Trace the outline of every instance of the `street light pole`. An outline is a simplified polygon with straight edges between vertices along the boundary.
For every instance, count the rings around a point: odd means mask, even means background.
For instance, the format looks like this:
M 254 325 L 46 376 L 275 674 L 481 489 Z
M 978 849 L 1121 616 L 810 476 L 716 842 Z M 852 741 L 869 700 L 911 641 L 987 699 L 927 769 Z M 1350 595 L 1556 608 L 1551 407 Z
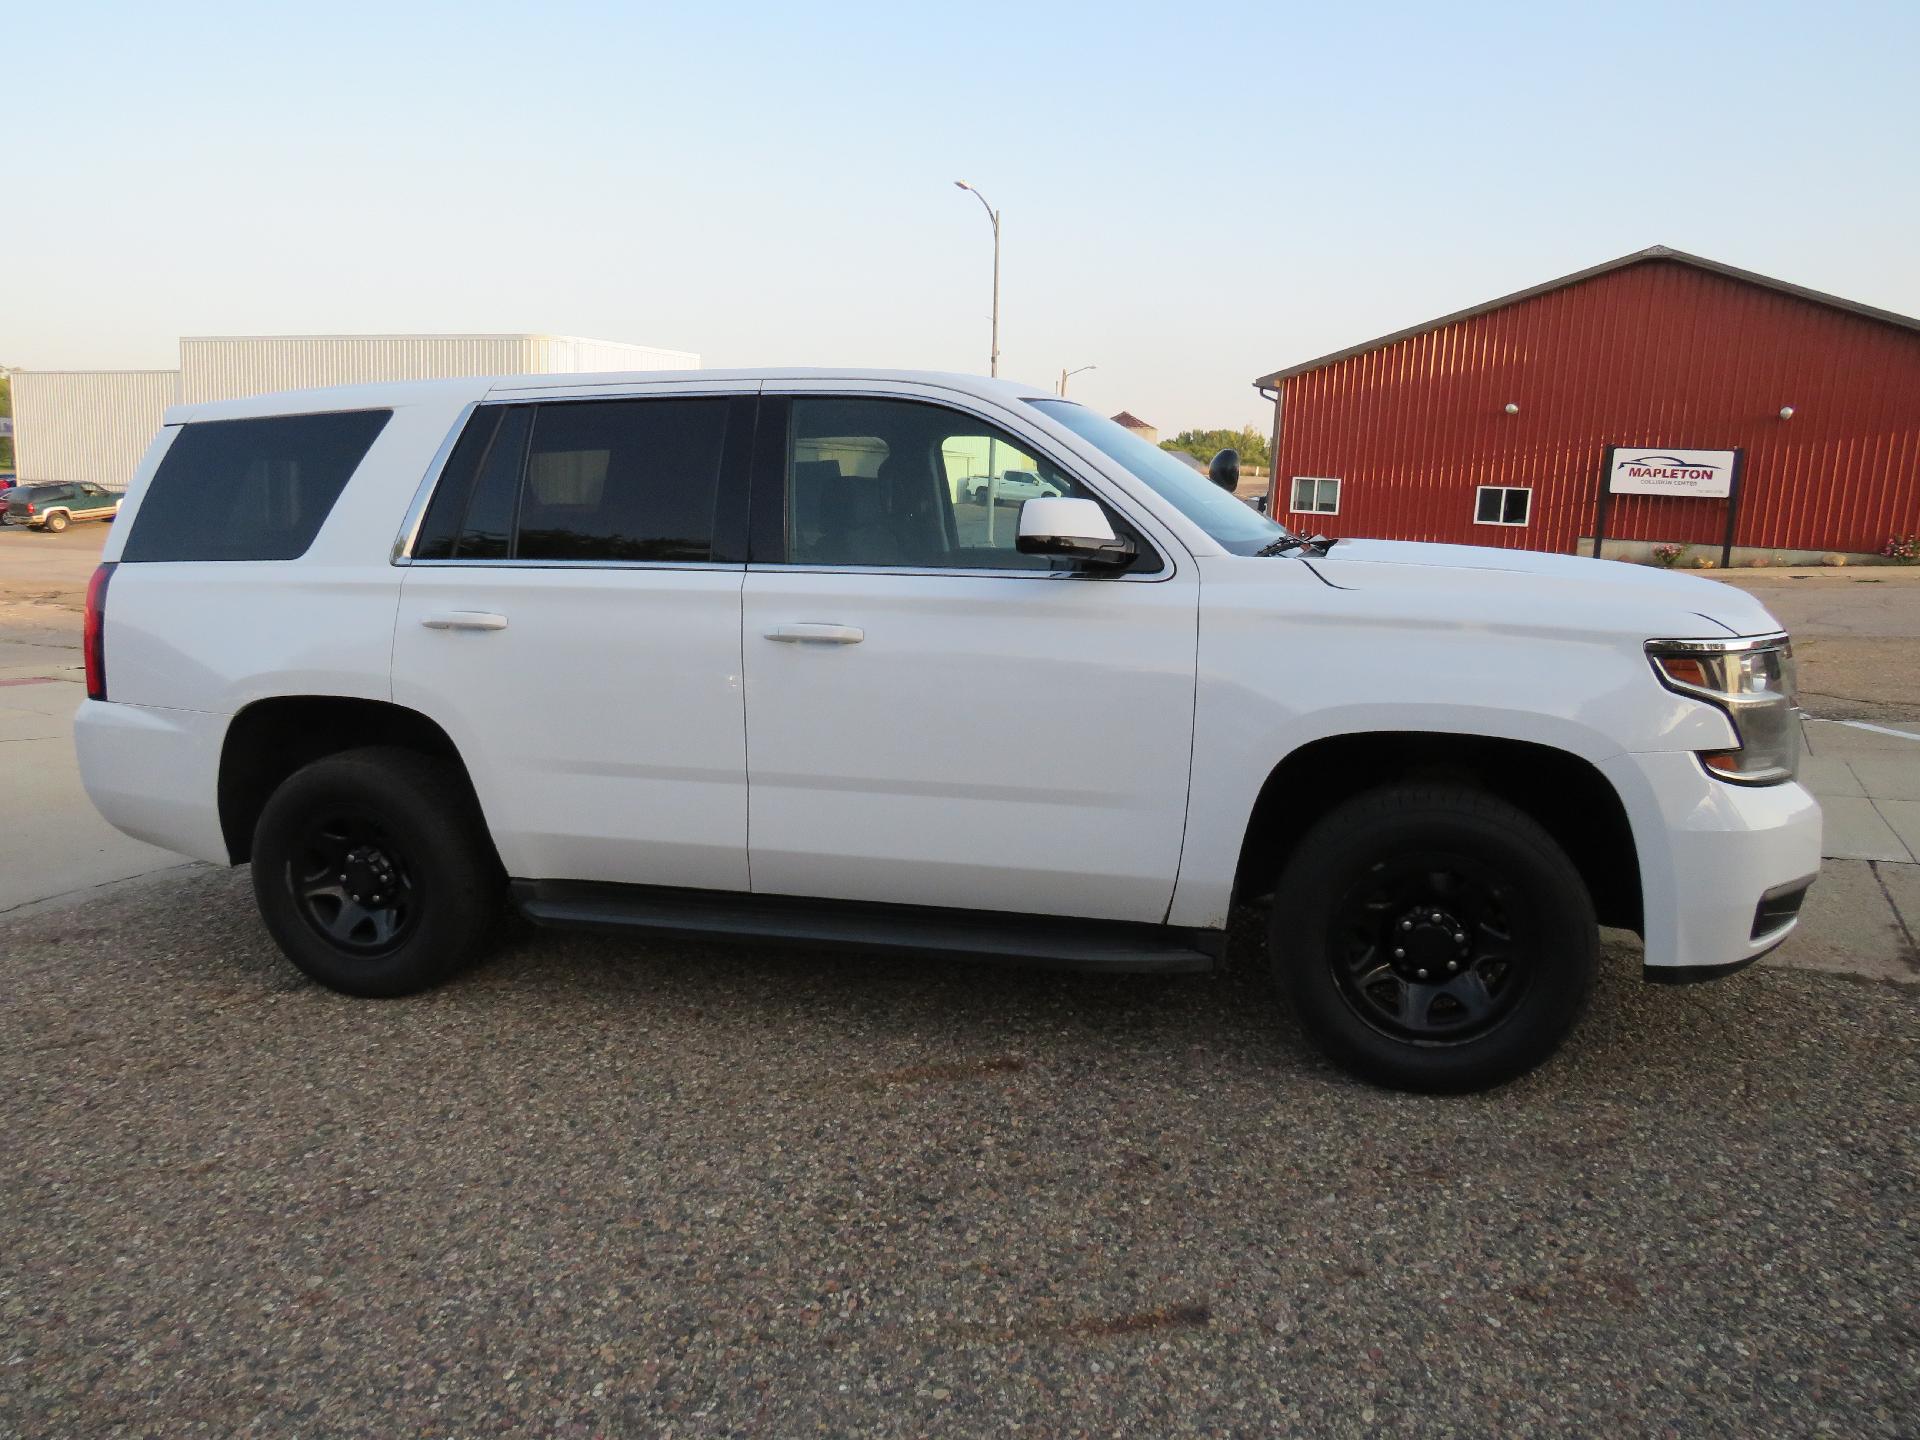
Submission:
M 1058 395 L 1062 398 L 1066 397 L 1068 380 L 1073 375 L 1097 369 L 1097 365 L 1086 365 L 1072 370 L 1062 369 L 1058 385 Z
M 992 225 L 993 239 L 993 265 L 990 362 L 990 376 L 997 377 L 999 349 L 998 344 L 998 326 L 1000 271 L 1000 243 L 1001 217 L 980 192 L 964 180 L 955 180 L 956 187 L 975 195 L 981 203 Z

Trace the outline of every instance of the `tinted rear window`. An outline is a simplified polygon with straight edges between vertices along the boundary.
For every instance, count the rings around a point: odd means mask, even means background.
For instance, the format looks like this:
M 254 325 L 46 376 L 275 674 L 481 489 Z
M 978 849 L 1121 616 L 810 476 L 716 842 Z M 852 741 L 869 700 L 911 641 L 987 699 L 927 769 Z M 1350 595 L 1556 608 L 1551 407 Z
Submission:
M 235 561 L 295 559 L 306 552 L 346 483 L 392 414 L 389 409 L 190 423 L 173 441 L 145 493 L 121 557 L 125 561 Z

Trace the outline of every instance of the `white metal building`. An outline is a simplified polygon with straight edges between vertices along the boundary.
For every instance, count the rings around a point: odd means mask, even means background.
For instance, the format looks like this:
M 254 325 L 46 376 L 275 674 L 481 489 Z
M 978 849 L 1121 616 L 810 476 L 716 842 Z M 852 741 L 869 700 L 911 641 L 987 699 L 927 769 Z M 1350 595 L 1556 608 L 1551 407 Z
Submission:
M 15 466 L 20 482 L 92 480 L 116 489 L 124 488 L 160 424 L 165 408 L 180 401 L 180 372 L 174 370 L 114 371 L 16 371 L 12 372 Z
M 699 368 L 701 358 L 694 353 L 576 337 L 533 335 L 394 335 L 390 336 L 243 336 L 182 338 L 178 371 L 13 371 L 16 466 L 21 483 L 91 481 L 116 489 L 124 488 L 169 405 L 288 390 L 385 380 L 448 378 L 473 375 L 579 373 Z

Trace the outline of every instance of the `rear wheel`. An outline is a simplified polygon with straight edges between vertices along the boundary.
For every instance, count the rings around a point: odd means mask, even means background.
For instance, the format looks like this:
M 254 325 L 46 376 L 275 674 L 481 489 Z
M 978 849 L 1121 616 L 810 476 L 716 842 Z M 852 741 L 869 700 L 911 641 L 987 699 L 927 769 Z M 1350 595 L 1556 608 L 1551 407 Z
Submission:
M 48 515 L 44 528 L 51 533 L 61 533 L 68 525 L 69 521 L 66 513 L 57 511 Z
M 1586 885 L 1558 845 L 1529 815 L 1493 796 L 1463 787 L 1407 784 L 1357 797 L 1328 814 L 1302 838 L 1276 892 L 1270 942 L 1276 977 L 1318 1044 L 1344 1068 L 1379 1084 L 1424 1091 L 1464 1091 L 1494 1086 L 1528 1071 L 1553 1053 L 1584 1011 L 1598 966 L 1598 928 Z
M 465 777 L 450 762 L 404 749 L 369 747 L 326 757 L 298 770 L 277 789 L 262 810 L 253 838 L 252 869 L 256 899 L 267 928 L 288 958 L 309 977 L 333 989 L 359 996 L 399 996 L 438 985 L 479 953 L 492 928 L 502 894 L 501 875 Z

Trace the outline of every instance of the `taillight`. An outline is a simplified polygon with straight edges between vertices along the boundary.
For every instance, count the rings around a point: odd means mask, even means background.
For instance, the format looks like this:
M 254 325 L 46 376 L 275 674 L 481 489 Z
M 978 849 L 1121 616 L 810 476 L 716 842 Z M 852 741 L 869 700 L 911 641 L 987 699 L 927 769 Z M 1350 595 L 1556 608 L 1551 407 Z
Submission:
M 87 695 L 90 700 L 106 701 L 107 693 L 104 642 L 105 605 L 109 586 L 117 562 L 104 562 L 97 566 L 91 578 L 86 592 L 83 628 L 83 649 Z
M 25 513 L 30 515 L 36 513 L 34 502 L 28 501 L 25 505 Z

